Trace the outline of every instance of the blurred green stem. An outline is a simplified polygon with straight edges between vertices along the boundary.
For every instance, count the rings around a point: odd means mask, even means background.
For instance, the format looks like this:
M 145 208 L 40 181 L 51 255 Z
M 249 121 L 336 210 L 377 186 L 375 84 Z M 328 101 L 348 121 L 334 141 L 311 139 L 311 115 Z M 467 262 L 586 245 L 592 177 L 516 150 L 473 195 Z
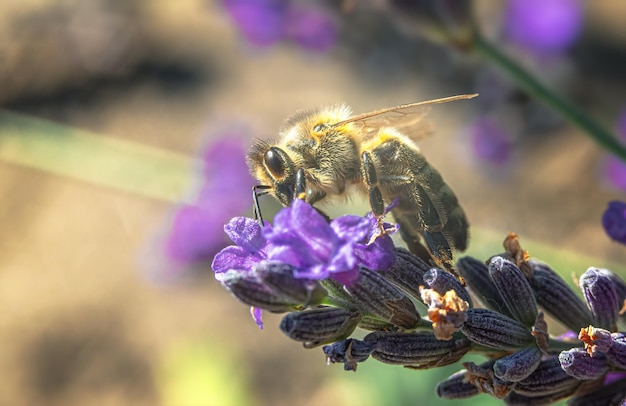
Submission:
M 473 50 L 481 56 L 500 68 L 510 76 L 515 82 L 519 86 L 532 96 L 542 101 L 556 111 L 570 122 L 581 129 L 598 143 L 602 147 L 626 161 L 626 148 L 615 138 L 613 134 L 588 115 L 555 93 L 543 84 L 534 76 L 525 70 L 521 66 L 506 55 L 499 49 L 484 38 L 478 33 L 473 41 Z

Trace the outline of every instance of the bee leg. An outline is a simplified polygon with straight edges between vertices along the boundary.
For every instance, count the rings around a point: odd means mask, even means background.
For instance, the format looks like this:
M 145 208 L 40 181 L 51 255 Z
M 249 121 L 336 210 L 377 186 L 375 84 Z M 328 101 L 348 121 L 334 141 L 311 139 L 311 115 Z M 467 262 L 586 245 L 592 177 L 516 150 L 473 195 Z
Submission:
M 378 223 L 379 234 L 385 234 L 385 230 L 383 224 L 385 205 L 378 183 L 378 178 L 372 157 L 369 151 L 364 151 L 362 154 L 362 166 L 365 183 L 368 189 L 370 205 L 372 209 L 373 214 L 376 218 Z
M 264 226 L 264 222 L 260 208 L 258 197 L 267 194 L 272 187 L 268 185 L 254 185 L 252 189 L 253 195 L 253 213 L 256 220 L 258 220 L 262 228 Z
M 465 280 L 455 271 L 454 254 L 447 237 L 441 232 L 425 231 L 423 235 L 428 248 L 433 255 L 432 256 L 435 261 L 446 270 L 454 275 L 465 285 Z

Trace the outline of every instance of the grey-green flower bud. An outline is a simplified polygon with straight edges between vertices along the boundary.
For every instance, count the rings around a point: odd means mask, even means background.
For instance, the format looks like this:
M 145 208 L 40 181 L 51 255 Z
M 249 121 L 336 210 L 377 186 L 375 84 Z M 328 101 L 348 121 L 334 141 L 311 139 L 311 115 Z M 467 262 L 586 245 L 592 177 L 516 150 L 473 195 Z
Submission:
M 436 392 L 440 398 L 453 400 L 454 399 L 465 399 L 479 394 L 480 393 L 477 387 L 470 383 L 465 381 L 466 370 L 462 370 L 455 373 L 437 385 Z
M 395 332 L 375 332 L 367 335 L 363 341 L 375 343 L 371 356 L 384 363 L 405 365 L 413 368 L 420 369 L 449 365 L 459 360 L 469 351 L 472 343 L 460 334 L 455 335 L 450 341 L 438 340 L 432 333 L 424 332 L 409 333 Z
M 408 294 L 419 299 L 420 295 L 418 287 L 424 285 L 423 275 L 432 267 L 413 254 L 402 248 L 396 248 L 396 260 L 391 268 L 385 271 L 380 273 L 381 276 L 400 288 Z
M 494 375 L 503 380 L 511 382 L 517 382 L 528 377 L 538 366 L 543 355 L 542 351 L 537 347 L 533 345 L 519 350 L 514 353 L 499 359 L 494 363 Z
M 457 270 L 466 281 L 469 287 L 476 295 L 484 306 L 508 316 L 512 317 L 505 303 L 496 287 L 491 280 L 489 276 L 489 271 L 487 266 L 483 262 L 468 256 L 460 258 L 457 262 Z
M 361 318 L 361 314 L 357 312 L 335 307 L 323 307 L 320 308 L 290 313 L 283 318 L 280 324 L 280 329 L 290 338 L 296 341 L 303 342 L 306 348 L 311 348 L 319 345 L 341 340 L 347 338 L 354 330 L 358 324 Z
M 532 289 L 528 281 L 524 275 L 515 264 L 501 257 L 493 257 L 489 265 L 489 275 L 492 281 L 498 290 L 508 309 L 515 319 L 528 326 L 532 326 L 535 322 L 537 315 L 537 303 Z
M 608 370 L 609 366 L 605 355 L 598 352 L 592 357 L 588 352 L 581 348 L 573 348 L 569 350 L 563 351 L 559 355 L 559 360 L 562 368 L 567 374 L 579 380 L 590 380 L 597 379 L 604 375 Z
M 424 282 L 432 289 L 442 295 L 451 290 L 455 291 L 458 297 L 468 303 L 469 307 L 473 306 L 472 300 L 469 294 L 465 288 L 460 282 L 458 278 L 451 274 L 451 273 L 438 268 L 431 268 L 424 276 Z
M 531 397 L 547 396 L 557 394 L 561 394 L 564 392 L 573 393 L 580 384 L 581 381 L 567 374 L 561 367 L 558 357 L 552 356 L 541 361 L 536 370 L 526 378 L 516 383 L 512 390 L 521 395 Z
M 613 341 L 610 347 L 606 353 L 608 359 L 611 364 L 626 371 L 626 333 L 620 332 L 618 333 L 613 333 L 611 336 Z
M 529 261 L 533 271 L 532 277 L 529 281 L 534 292 L 538 304 L 548 313 L 559 321 L 566 327 L 576 332 L 582 328 L 592 324 L 592 317 L 587 307 L 580 297 L 572 290 L 560 276 L 547 265 L 541 262 L 534 260 Z
M 418 323 L 420 316 L 411 300 L 399 289 L 381 276 L 379 272 L 372 271 L 365 268 L 361 268 L 358 280 L 354 283 L 344 288 L 350 295 L 353 302 L 357 304 L 360 308 L 384 320 L 387 320 L 401 328 L 406 329 L 414 328 Z
M 478 344 L 495 349 L 508 350 L 513 350 L 524 347 L 530 343 L 534 342 L 534 338 L 529 329 L 520 322 L 492 310 L 479 308 L 475 308 L 467 310 L 467 318 L 461 330 L 469 339 Z
M 222 274 L 220 282 L 226 288 L 238 299 L 246 304 L 273 312 L 279 313 L 291 311 L 300 307 L 296 300 L 284 295 L 275 292 L 262 282 L 258 281 L 254 275 L 233 270 Z
M 348 339 L 346 340 L 342 340 L 323 347 L 323 351 L 327 358 L 327 363 L 343 363 L 345 371 L 356 371 L 358 363 L 366 361 L 374 348 L 374 342 L 366 342 L 355 339 Z
M 255 267 L 254 272 L 262 282 L 275 292 L 291 298 L 296 302 L 306 306 L 316 305 L 321 303 L 328 293 L 317 280 L 294 278 L 294 267 L 285 263 L 274 261 L 262 261 Z
M 579 282 L 587 303 L 594 318 L 593 326 L 606 329 L 612 332 L 616 331 L 617 327 L 616 323 L 621 304 L 619 303 L 615 284 L 608 275 L 597 268 L 590 267 L 581 277 Z

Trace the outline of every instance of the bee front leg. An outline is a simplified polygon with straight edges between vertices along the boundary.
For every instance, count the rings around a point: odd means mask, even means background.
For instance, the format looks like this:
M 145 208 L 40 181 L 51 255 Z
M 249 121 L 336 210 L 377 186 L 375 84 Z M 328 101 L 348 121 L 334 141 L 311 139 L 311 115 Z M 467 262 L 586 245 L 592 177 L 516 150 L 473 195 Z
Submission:
M 376 218 L 378 225 L 379 233 L 373 237 L 373 239 L 379 235 L 385 234 L 385 230 L 383 224 L 385 205 L 378 183 L 378 178 L 373 160 L 370 152 L 364 151 L 361 156 L 362 160 L 362 169 L 364 182 L 368 189 L 369 199 L 373 214 Z

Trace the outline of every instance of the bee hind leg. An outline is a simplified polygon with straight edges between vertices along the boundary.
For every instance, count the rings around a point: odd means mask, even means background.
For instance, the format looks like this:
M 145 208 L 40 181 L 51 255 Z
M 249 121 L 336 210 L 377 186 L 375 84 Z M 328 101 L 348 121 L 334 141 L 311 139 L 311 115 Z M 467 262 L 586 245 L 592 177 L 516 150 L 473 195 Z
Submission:
M 368 189 L 369 199 L 373 214 L 377 220 L 379 232 L 378 235 L 386 234 L 383 224 L 383 220 L 385 213 L 385 206 L 382 194 L 378 184 L 378 178 L 372 157 L 369 151 L 362 152 L 362 166 L 364 178 L 364 181 Z M 376 234 L 373 239 L 377 236 Z
M 455 275 L 465 286 L 465 280 L 455 271 L 454 255 L 453 250 L 445 234 L 441 232 L 424 231 L 424 239 L 431 253 L 434 260 L 447 271 Z

